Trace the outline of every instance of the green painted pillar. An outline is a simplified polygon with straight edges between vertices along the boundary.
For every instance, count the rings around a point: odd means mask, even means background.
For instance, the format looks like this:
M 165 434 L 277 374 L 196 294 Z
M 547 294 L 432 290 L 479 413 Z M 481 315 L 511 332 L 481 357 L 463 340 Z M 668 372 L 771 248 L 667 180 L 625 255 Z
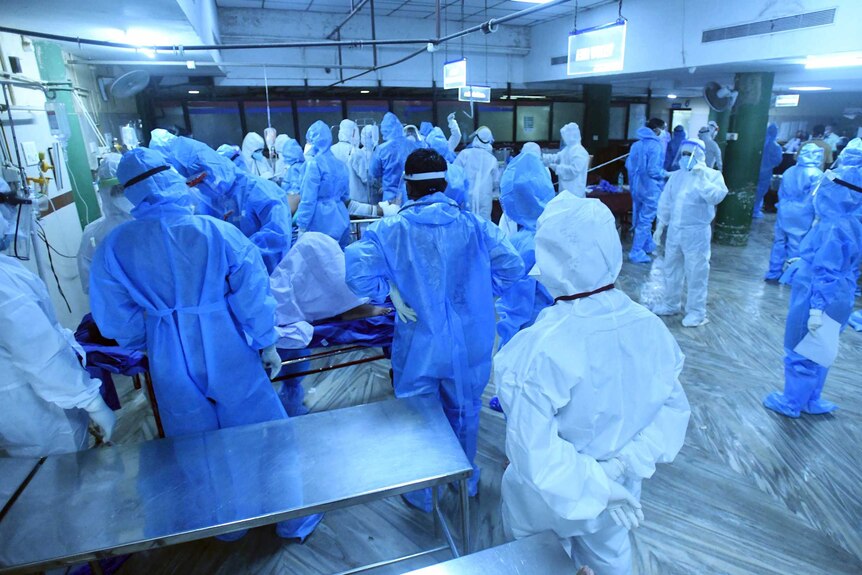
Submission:
M 726 198 L 718 207 L 715 229 L 715 241 L 722 244 L 742 246 L 747 244 L 751 223 L 759 170 L 766 131 L 774 76 L 774 73 L 738 73 L 734 83 L 739 93 L 736 104 L 731 112 L 728 133 L 737 133 L 738 139 L 727 142 L 724 164 L 724 176 L 729 192 Z
M 583 93 L 585 107 L 583 124 L 581 128 L 582 134 L 582 145 L 594 156 L 598 151 L 607 147 L 608 143 L 610 116 L 610 109 L 612 89 L 611 85 L 597 84 L 584 84 Z
M 60 86 L 48 94 L 48 102 L 64 103 L 69 122 L 71 134 L 64 153 L 67 159 L 67 167 L 80 223 L 82 227 L 100 217 L 101 215 L 93 184 L 93 176 L 89 163 L 85 144 L 77 111 L 70 86 Z M 34 42 L 39 73 L 43 82 L 70 82 L 62 51 L 58 45 L 51 42 L 38 41 Z
M 726 158 L 726 136 L 730 123 L 730 118 L 731 114 L 729 109 L 723 112 L 717 112 L 711 109 L 709 116 L 709 120 L 717 123 L 719 127 L 719 133 L 716 141 L 722 153 L 722 159 Z

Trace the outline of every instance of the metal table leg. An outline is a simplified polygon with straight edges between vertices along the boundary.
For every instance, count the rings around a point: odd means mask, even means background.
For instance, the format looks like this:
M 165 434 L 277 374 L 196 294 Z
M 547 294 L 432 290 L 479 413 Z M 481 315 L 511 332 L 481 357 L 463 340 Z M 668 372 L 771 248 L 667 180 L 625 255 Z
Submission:
M 467 478 L 460 481 L 461 507 L 461 527 L 462 535 L 463 555 L 470 554 L 469 512 L 469 505 L 468 482 Z

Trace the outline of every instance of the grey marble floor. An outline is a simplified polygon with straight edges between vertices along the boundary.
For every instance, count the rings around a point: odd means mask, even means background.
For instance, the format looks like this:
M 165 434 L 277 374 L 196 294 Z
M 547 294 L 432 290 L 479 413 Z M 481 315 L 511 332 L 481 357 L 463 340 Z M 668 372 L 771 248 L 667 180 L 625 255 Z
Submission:
M 862 449 L 862 385 L 857 367 L 862 359 L 862 335 L 848 330 L 842 337 L 841 352 L 827 382 L 825 396 L 842 407 L 833 415 L 789 420 L 761 408 L 760 399 L 783 383 L 782 333 L 790 289 L 761 282 L 768 260 L 773 218 L 754 223 L 750 244 L 742 249 L 714 245 L 709 300 L 710 324 L 694 329 L 681 328 L 680 317 L 665 319 L 687 356 L 682 379 L 693 409 L 686 445 L 673 465 L 662 466 L 644 488 L 645 524 L 633 533 L 636 575 L 698 575 L 862 574 Z M 329 513 L 304 546 L 281 541 L 270 527 L 255 529 L 235 544 L 206 540 L 135 555 L 120 569 L 122 574 L 329 573 L 415 551 L 433 545 L 431 518 L 409 509 L 397 498 Z M 482 413 L 479 462 L 483 469 L 481 492 L 472 509 L 473 540 L 480 549 L 504 542 L 499 512 L 505 424 L 502 416 L 486 408 Z M 306 379 L 307 403 L 312 410 L 332 409 L 392 397 L 386 362 L 376 362 Z M 128 392 L 118 431 L 119 441 L 137 441 L 153 436 L 144 401 L 137 392 Z M 647 303 L 656 297 L 661 266 L 625 264 L 619 283 L 634 299 Z M 377 575 L 394 574 L 449 558 L 446 553 L 375 571 Z M 457 499 L 450 492 L 444 499 L 445 508 L 454 519 Z M 493 392 L 493 383 L 486 392 L 486 404 Z

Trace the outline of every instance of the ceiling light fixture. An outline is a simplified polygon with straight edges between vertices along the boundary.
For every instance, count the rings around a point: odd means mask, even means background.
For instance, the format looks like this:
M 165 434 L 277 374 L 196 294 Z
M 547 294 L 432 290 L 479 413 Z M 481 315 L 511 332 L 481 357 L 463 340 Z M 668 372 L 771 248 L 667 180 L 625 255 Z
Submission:
M 805 69 L 817 69 L 847 67 L 862 66 L 862 52 L 847 52 L 843 53 L 813 56 L 808 56 L 805 60 Z
M 370 90 L 360 90 L 360 94 L 370 94 Z
M 667 95 L 668 100 L 669 99 L 677 99 L 678 96 L 675 94 L 671 93 Z
M 822 86 L 796 86 L 794 87 L 789 87 L 788 90 L 792 91 L 807 92 L 828 91 L 833 88 Z
M 186 64 L 187 69 L 191 70 L 195 70 L 196 68 L 196 62 L 193 60 L 188 60 L 187 59 Z
M 188 94 L 195 95 L 200 94 L 200 91 L 198 90 L 188 90 Z

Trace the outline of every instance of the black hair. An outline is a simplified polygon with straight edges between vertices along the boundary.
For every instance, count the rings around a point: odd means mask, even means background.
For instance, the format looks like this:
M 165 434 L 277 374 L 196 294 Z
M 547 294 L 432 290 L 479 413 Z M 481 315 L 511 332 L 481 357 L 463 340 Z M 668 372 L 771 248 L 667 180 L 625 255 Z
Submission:
M 815 125 L 812 129 L 812 135 L 815 137 L 819 136 L 823 136 L 825 132 L 825 127 L 821 124 L 817 124 L 819 125 Z
M 650 119 L 647 123 L 647 127 L 651 129 L 662 129 L 666 126 L 666 122 L 663 120 L 655 117 Z
M 421 148 L 412 152 L 405 161 L 405 175 L 412 175 L 437 172 L 446 172 L 448 166 L 446 161 L 438 152 L 428 148 Z M 447 186 L 445 178 L 426 180 L 406 181 L 408 199 L 415 200 L 434 193 L 445 191 Z

